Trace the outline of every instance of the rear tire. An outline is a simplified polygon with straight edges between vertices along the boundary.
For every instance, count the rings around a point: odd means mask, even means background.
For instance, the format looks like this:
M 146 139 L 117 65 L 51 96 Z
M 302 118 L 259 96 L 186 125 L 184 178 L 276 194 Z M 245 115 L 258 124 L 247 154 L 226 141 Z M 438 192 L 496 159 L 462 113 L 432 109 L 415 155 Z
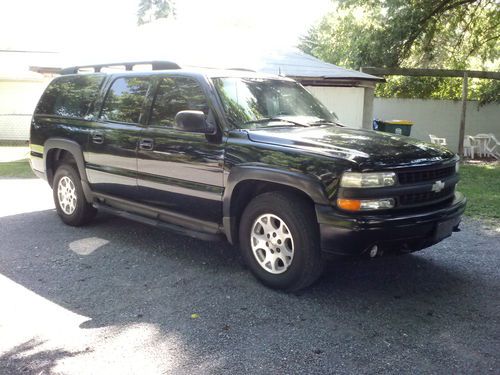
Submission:
M 84 194 L 80 178 L 75 166 L 68 164 L 62 164 L 56 171 L 53 182 L 53 197 L 57 212 L 64 223 L 71 226 L 81 226 L 86 224 L 95 217 L 97 210 L 91 204 L 87 202 Z
M 287 291 L 297 291 L 313 284 L 322 274 L 324 262 L 321 256 L 319 241 L 319 234 L 316 217 L 312 205 L 300 196 L 292 193 L 284 192 L 272 192 L 262 194 L 254 198 L 245 209 L 240 220 L 239 236 L 241 252 L 245 262 L 256 277 L 266 286 Z

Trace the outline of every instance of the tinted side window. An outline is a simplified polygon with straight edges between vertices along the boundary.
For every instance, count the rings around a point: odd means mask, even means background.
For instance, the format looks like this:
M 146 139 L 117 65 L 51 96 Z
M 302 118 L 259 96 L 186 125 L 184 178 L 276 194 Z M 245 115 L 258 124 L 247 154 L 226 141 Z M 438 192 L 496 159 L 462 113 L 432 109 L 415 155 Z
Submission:
M 42 114 L 55 115 L 74 118 L 84 118 L 91 112 L 93 104 L 98 95 L 101 84 L 104 79 L 104 75 L 81 75 L 79 76 L 70 76 L 57 78 L 50 83 L 39 102 L 35 111 L 36 114 Z
M 146 95 L 149 85 L 149 78 L 141 77 L 131 77 L 127 78 L 119 78 L 114 81 L 106 96 L 100 118 L 106 120 L 130 123 L 138 123 Z
M 160 125 L 170 127 L 174 126 L 175 116 L 179 111 L 186 110 L 198 110 L 208 114 L 208 105 L 204 94 L 198 82 L 192 79 L 184 77 L 166 77 L 161 80 L 158 87 L 154 100 L 152 108 L 151 117 L 149 123 L 153 125 Z

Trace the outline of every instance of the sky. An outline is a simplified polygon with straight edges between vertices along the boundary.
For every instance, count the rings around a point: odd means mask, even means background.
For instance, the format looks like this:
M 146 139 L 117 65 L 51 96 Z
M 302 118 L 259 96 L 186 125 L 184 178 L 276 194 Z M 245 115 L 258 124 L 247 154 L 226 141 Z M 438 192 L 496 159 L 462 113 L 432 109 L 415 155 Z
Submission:
M 0 9 L 0 49 L 10 49 L 54 51 L 69 64 L 99 62 L 120 59 L 138 59 L 168 58 L 172 54 L 188 54 L 196 52 L 196 56 L 208 56 L 216 54 L 238 54 L 240 50 L 288 48 L 297 44 L 301 36 L 328 11 L 332 0 L 208 0 L 176 0 L 176 20 L 161 20 L 138 28 L 136 14 L 139 0 L 18 0 L 3 2 Z

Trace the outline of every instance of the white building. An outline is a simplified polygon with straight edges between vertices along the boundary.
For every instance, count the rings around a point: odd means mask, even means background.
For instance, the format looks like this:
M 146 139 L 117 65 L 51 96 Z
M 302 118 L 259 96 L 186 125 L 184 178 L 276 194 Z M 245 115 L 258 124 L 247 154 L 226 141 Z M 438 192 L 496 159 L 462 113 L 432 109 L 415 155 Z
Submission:
M 41 95 L 53 76 L 53 74 L 42 74 L 28 70 L 30 65 L 41 64 L 45 64 L 48 53 L 42 52 L 14 51 L 5 51 L 0 51 L 0 141 L 27 141 L 29 138 L 29 130 L 31 118 L 35 107 Z

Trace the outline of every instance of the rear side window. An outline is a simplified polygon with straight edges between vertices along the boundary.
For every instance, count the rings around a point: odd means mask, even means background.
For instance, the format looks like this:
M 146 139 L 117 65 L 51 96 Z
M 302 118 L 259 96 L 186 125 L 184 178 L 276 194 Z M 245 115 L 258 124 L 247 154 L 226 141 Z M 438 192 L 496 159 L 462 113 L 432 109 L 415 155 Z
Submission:
M 116 79 L 111 86 L 106 96 L 101 113 L 100 118 L 104 120 L 129 123 L 139 123 L 141 113 L 149 86 L 149 78 L 143 77 L 128 77 Z
M 105 75 L 81 75 L 77 76 L 70 76 L 57 78 L 50 83 L 39 102 L 34 114 L 43 114 L 60 116 L 74 118 L 86 118 L 91 112 L 95 101 L 98 95 L 100 87 L 104 79 Z
M 182 77 L 166 77 L 161 80 L 158 87 L 153 103 L 149 124 L 154 125 L 159 125 L 169 127 L 173 127 L 175 120 L 175 116 L 179 111 L 188 110 L 198 110 L 208 114 L 208 106 L 206 98 L 198 82 L 190 78 Z

